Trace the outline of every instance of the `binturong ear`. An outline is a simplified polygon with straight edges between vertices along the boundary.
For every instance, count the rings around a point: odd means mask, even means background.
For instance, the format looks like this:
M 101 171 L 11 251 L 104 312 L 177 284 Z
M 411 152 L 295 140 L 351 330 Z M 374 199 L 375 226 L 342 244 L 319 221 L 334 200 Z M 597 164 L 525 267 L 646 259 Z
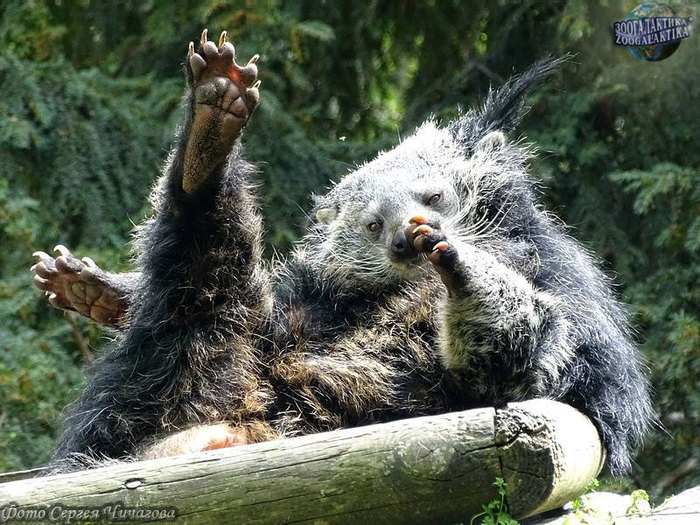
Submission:
M 332 207 L 330 208 L 322 208 L 316 211 L 315 216 L 317 221 L 322 224 L 328 224 L 332 222 L 337 216 L 337 210 Z
M 486 146 L 488 142 L 495 146 L 499 142 L 492 137 L 485 143 L 481 143 L 493 132 L 507 133 L 515 129 L 521 119 L 527 111 L 525 107 L 525 100 L 530 89 L 560 69 L 562 65 L 572 58 L 568 54 L 556 59 L 548 58 L 535 63 L 532 67 L 523 73 L 512 77 L 496 90 L 490 89 L 486 98 L 481 108 L 470 110 L 448 126 L 448 129 L 452 135 L 463 147 L 468 156 L 472 155 L 479 145 Z
M 506 143 L 506 138 L 503 132 L 499 131 L 490 132 L 478 141 L 475 147 L 475 151 L 479 151 L 485 153 L 492 153 L 503 149 Z

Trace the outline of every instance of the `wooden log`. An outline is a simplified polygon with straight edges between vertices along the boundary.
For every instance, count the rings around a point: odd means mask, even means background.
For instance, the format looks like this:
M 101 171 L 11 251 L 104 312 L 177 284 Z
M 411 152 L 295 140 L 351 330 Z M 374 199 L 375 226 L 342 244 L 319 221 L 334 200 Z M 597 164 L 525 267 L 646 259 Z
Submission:
M 4 473 L 0 473 L 0 485 L 3 483 L 16 480 L 33 478 L 41 475 L 46 473 L 48 469 L 42 467 L 24 470 L 8 472 Z
M 535 400 L 511 404 L 502 409 L 487 408 L 380 424 L 191 455 L 133 463 L 124 463 L 82 472 L 0 483 L 0 506 L 16 505 L 18 509 L 42 509 L 84 507 L 114 511 L 115 503 L 125 508 L 166 508 L 177 511 L 178 523 L 446 523 L 465 522 L 496 496 L 495 477 L 504 477 L 508 484 L 510 512 L 513 516 L 523 517 L 557 507 L 579 494 L 600 470 L 604 455 L 593 423 L 571 407 L 553 401 Z

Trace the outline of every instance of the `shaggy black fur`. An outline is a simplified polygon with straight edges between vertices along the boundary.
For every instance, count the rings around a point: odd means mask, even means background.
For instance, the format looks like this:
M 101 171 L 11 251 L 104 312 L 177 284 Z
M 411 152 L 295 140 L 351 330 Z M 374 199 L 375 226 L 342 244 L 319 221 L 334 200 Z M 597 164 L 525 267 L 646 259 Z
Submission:
M 287 436 L 539 396 L 560 399 L 582 410 L 595 422 L 605 442 L 610 470 L 617 476 L 629 470 L 631 450 L 640 443 L 652 415 L 638 352 L 630 338 L 626 317 L 590 257 L 537 206 L 533 185 L 526 172 L 527 151 L 488 133 L 512 130 L 521 116 L 524 97 L 532 85 L 559 68 L 560 60 L 545 61 L 488 95 L 485 104 L 442 130 L 429 123 L 403 144 L 355 172 L 318 201 L 316 221 L 289 260 L 270 266 L 261 259 L 261 224 L 250 182 L 255 170 L 241 159 L 237 145 L 225 162 L 213 167 L 206 183 L 193 194 L 182 191 L 183 161 L 197 108 L 191 92 L 186 99 L 186 119 L 154 197 L 155 217 L 139 230 L 137 264 L 143 273 L 130 297 L 125 327 L 114 348 L 94 364 L 86 390 L 71 408 L 53 460 L 59 470 L 80 467 L 102 458 L 132 458 L 143 444 L 195 424 L 224 421 L 240 426 L 263 423 L 270 432 L 250 436 L 252 441 Z M 397 263 L 387 255 L 392 238 L 416 212 L 430 215 L 455 250 L 453 270 L 464 284 L 449 295 L 425 257 Z M 444 207 L 429 208 L 423 195 L 444 194 Z M 364 226 L 381 220 L 383 231 L 374 235 Z

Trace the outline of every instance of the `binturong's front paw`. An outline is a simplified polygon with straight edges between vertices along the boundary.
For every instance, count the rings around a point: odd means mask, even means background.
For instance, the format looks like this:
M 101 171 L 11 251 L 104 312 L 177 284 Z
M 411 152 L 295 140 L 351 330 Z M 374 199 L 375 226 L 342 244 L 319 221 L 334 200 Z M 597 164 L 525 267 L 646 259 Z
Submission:
M 458 271 L 458 253 L 454 246 L 449 243 L 445 234 L 437 224 L 431 223 L 425 218 L 421 216 L 414 216 L 409 221 L 409 225 L 405 231 L 407 240 L 417 253 L 425 254 L 440 276 L 449 293 L 454 293 L 461 280 Z
M 245 66 L 239 66 L 235 60 L 235 48 L 229 41 L 225 31 L 220 35 L 218 47 L 208 39 L 206 28 L 202 34 L 198 52 L 195 52 L 194 42 L 189 44 L 187 65 L 189 70 L 195 104 L 194 114 L 185 155 L 182 186 L 186 193 L 193 193 L 203 184 L 214 169 L 221 165 L 230 152 L 235 141 L 240 135 L 254 109 L 258 105 L 259 97 L 256 63 L 259 57 L 255 54 Z
M 51 305 L 58 308 L 76 311 L 103 324 L 110 326 L 120 325 L 125 312 L 125 300 L 108 280 L 105 273 L 88 256 L 81 260 L 75 257 L 63 245 L 58 245 L 55 249 L 60 255 L 55 259 L 46 253 L 39 251 L 32 254 L 40 260 L 30 268 L 34 274 L 33 281 L 35 287 L 45 292 Z

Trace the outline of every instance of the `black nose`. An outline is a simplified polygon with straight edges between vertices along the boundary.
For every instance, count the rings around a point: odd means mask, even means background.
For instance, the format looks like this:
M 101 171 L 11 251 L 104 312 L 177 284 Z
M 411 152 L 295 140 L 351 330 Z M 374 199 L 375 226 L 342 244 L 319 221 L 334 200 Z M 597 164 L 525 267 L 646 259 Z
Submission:
M 392 240 L 391 248 L 393 252 L 399 255 L 405 255 L 412 252 L 412 250 L 407 240 L 404 228 L 399 228 Z

